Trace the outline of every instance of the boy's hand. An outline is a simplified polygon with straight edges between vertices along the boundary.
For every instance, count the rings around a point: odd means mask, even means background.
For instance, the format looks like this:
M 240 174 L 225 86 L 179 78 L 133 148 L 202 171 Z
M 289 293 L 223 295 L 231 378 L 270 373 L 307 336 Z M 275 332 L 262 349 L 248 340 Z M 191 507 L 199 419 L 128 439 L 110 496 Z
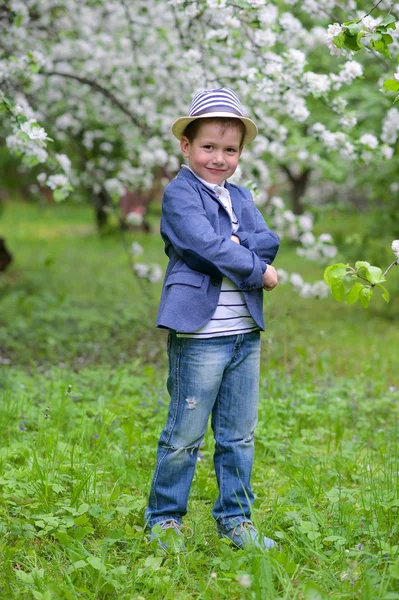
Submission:
M 276 269 L 271 265 L 267 265 L 267 268 L 263 275 L 263 289 L 267 291 L 270 291 L 276 287 L 278 283 L 278 277 Z
M 239 240 L 238 236 L 234 235 L 232 235 L 230 239 L 235 242 L 235 243 L 240 244 L 240 238 Z

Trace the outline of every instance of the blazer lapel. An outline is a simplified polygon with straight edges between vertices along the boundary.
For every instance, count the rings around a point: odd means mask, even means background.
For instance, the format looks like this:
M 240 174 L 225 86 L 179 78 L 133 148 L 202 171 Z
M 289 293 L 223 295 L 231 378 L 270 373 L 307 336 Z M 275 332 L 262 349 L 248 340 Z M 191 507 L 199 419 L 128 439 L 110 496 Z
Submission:
M 177 177 L 181 177 L 190 179 L 196 181 L 200 184 L 202 189 L 208 193 L 212 198 L 217 201 L 224 211 L 230 220 L 230 217 L 222 202 L 217 195 L 213 190 L 206 186 L 194 176 L 189 169 L 182 168 Z M 237 191 L 226 181 L 226 187 L 229 192 L 232 203 L 233 210 L 237 218 L 238 222 L 240 222 L 241 214 L 241 203 Z
M 236 216 L 239 223 L 241 222 L 241 217 L 242 207 L 240 197 L 236 189 L 232 186 L 227 183 L 226 184 L 227 188 L 229 192 L 232 203 L 233 210 Z

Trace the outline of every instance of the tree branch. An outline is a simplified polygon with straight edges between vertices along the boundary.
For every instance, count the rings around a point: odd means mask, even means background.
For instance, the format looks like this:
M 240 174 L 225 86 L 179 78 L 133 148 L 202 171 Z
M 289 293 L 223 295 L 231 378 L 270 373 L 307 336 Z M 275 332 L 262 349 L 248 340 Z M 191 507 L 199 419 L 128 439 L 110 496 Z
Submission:
M 373 8 L 356 22 L 359 23 L 365 18 L 371 14 L 382 2 L 384 0 L 380 0 L 372 7 Z
M 97 82 L 93 80 L 73 74 L 56 71 L 42 71 L 40 74 L 48 77 L 53 76 L 57 76 L 77 81 L 83 84 L 88 85 L 97 91 L 109 100 L 127 116 L 141 132 L 144 136 L 149 136 L 150 132 L 148 128 L 142 124 L 139 120 L 130 110 L 126 108 L 118 98 L 110 91 Z

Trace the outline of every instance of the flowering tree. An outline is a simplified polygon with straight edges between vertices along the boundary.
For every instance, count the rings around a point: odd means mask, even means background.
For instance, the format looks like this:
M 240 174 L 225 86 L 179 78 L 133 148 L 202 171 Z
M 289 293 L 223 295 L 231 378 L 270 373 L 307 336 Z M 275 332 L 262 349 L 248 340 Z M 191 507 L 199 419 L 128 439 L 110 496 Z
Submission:
M 365 180 L 364 165 L 389 164 L 388 171 L 397 168 L 395 148 L 399 126 L 399 112 L 379 90 L 381 67 L 376 55 L 384 58 L 384 73 L 396 69 L 387 54 L 397 52 L 399 44 L 392 11 L 388 16 L 383 12 L 392 8 L 390 2 L 381 1 L 371 16 L 368 1 L 302 0 L 200 0 L 135 0 L 134 4 L 125 0 L 61 0 L 55 4 L 48 0 L 7 0 L 0 9 L 0 124 L 9 150 L 20 155 L 29 168 L 35 168 L 40 184 L 50 187 L 59 201 L 67 196 L 73 187 L 82 187 L 95 197 L 118 200 L 125 189 L 148 189 L 161 168 L 166 181 L 179 169 L 178 147 L 169 130 L 176 116 L 185 114 L 192 93 L 202 87 L 233 86 L 259 125 L 259 135 L 250 149 L 245 151 L 236 180 L 253 181 L 257 204 L 269 206 L 277 229 L 303 245 L 299 250 L 309 258 L 331 258 L 335 249 L 328 234 L 315 239 L 310 215 L 295 216 L 303 210 L 302 200 L 312 180 L 319 190 L 327 179 L 356 186 L 356 176 Z M 267 196 L 276 184 L 291 190 L 293 212 Z

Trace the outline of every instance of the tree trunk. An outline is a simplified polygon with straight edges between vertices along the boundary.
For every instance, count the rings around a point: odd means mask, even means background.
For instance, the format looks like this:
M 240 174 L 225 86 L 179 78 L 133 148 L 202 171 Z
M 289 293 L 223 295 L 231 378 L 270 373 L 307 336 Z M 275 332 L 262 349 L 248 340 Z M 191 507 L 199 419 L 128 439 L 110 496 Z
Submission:
M 13 259 L 12 255 L 8 250 L 5 244 L 4 238 L 0 238 L 0 272 L 4 272 L 8 267 L 9 266 Z
M 293 209 L 294 214 L 299 215 L 303 213 L 304 209 L 302 203 L 302 199 L 306 191 L 309 180 L 310 179 L 311 169 L 307 169 L 303 172 L 298 175 L 293 174 L 288 167 L 284 166 L 283 169 L 287 175 L 291 185 L 292 211 Z
M 95 212 L 96 223 L 98 228 L 100 231 L 107 225 L 108 221 L 108 213 L 107 208 L 109 204 L 107 195 L 105 190 L 101 190 L 97 194 L 93 195 L 93 204 Z

